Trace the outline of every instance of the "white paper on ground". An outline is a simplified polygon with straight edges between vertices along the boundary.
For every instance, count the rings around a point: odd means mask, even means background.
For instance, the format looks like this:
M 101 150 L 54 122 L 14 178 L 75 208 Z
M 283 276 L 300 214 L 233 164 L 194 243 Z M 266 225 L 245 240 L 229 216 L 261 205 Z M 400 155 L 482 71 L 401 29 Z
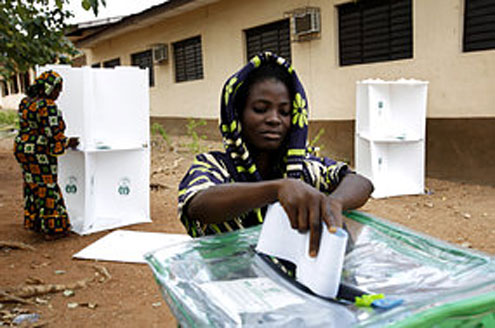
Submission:
M 256 250 L 263 253 L 290 261 L 297 266 L 296 275 L 296 280 L 306 286 L 317 294 L 326 297 L 335 297 L 338 291 L 345 253 L 348 235 L 344 230 L 339 228 L 336 233 L 329 233 L 325 226 L 323 227 L 320 242 L 319 252 L 316 258 L 309 257 L 309 232 L 305 233 L 301 233 L 291 228 L 289 220 L 285 211 L 279 203 L 275 203 L 268 208 L 258 242 Z
M 129 262 L 136 263 L 145 263 L 143 255 L 148 252 L 157 249 L 180 242 L 191 240 L 191 236 L 184 234 L 177 234 L 121 230 L 117 230 L 110 233 L 73 255 L 74 258 L 85 259 L 91 259 L 107 261 Z
M 225 281 L 216 281 L 200 284 L 199 286 L 210 298 L 214 302 L 221 308 L 237 323 L 242 323 L 239 314 L 246 313 L 267 312 L 290 305 L 304 303 L 303 299 L 284 289 L 268 278 L 264 277 L 250 278 Z

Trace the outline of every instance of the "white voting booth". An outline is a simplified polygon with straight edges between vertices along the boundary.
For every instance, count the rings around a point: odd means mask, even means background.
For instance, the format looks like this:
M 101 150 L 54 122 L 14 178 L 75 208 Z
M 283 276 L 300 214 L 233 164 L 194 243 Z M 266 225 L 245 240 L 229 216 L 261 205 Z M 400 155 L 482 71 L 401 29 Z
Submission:
M 149 178 L 150 162 L 148 70 L 133 67 L 99 68 L 82 67 L 78 68 L 62 65 L 52 65 L 38 68 L 38 73 L 51 69 L 60 74 L 64 80 L 63 91 L 57 101 L 58 108 L 62 111 L 67 127 L 66 136 L 79 136 L 80 144 L 77 151 L 70 150 L 59 158 L 59 172 L 58 179 L 68 210 L 72 226 L 72 230 L 80 234 L 87 234 L 103 230 L 144 222 L 150 222 L 149 199 Z
M 400 79 L 396 81 L 366 80 L 357 82 L 356 93 L 355 164 L 357 172 L 367 177 L 373 182 L 375 189 L 372 196 L 376 198 L 412 194 L 420 194 L 424 192 L 425 138 L 426 105 L 428 82 L 415 80 Z

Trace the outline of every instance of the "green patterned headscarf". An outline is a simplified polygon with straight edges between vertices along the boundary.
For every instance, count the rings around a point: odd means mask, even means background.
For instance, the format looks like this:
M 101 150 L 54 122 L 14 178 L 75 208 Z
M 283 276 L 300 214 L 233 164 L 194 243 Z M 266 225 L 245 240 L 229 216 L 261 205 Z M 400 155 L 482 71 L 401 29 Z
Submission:
M 28 89 L 27 94 L 31 97 L 48 97 L 58 85 L 62 84 L 62 77 L 57 73 L 51 70 L 49 70 L 42 73 L 37 77 L 33 83 Z
M 242 137 L 242 128 L 240 122 L 239 112 L 235 107 L 236 102 L 235 100 L 237 91 L 255 69 L 270 62 L 275 63 L 286 69 L 292 78 L 294 90 L 294 96 L 291 117 L 291 125 L 287 138 L 286 163 L 285 161 L 287 177 L 302 178 L 309 181 L 309 177 L 303 167 L 302 160 L 306 155 L 306 149 L 308 130 L 308 110 L 305 92 L 301 84 L 293 67 L 283 58 L 269 52 L 265 52 L 252 58 L 248 64 L 228 79 L 223 88 L 221 103 L 221 119 L 220 128 L 223 138 L 224 146 L 228 155 L 234 162 L 237 175 L 234 179 L 236 181 L 260 181 L 262 178 L 254 162 Z

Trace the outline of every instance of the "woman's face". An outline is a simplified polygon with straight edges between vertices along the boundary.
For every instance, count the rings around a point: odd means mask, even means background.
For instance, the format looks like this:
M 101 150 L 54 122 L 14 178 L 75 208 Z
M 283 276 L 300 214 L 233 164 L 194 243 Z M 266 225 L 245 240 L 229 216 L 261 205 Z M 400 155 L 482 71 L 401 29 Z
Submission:
M 291 117 L 291 103 L 288 90 L 284 83 L 275 79 L 268 79 L 256 83 L 251 86 L 250 92 L 246 101 L 246 105 L 242 113 L 241 122 L 242 126 L 243 136 L 246 142 L 257 151 L 270 151 L 279 149 L 283 143 L 290 127 Z
M 54 89 L 51 93 L 47 98 L 54 100 L 56 100 L 59 96 L 62 90 L 62 83 L 59 83 Z

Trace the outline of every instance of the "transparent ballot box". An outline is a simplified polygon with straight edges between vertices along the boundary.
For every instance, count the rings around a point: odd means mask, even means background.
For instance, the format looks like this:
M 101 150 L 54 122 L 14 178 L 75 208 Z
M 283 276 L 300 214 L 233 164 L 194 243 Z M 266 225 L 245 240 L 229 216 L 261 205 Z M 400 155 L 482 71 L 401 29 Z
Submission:
M 38 73 L 50 69 L 59 73 L 64 78 L 63 90 L 56 103 L 62 113 L 67 126 L 66 135 L 79 137 L 80 143 L 77 150 L 68 150 L 64 156 L 59 157 L 59 170 L 58 181 L 64 196 L 72 226 L 72 230 L 80 234 L 86 234 L 127 225 L 145 222 L 150 222 L 149 185 L 150 158 L 149 133 L 149 99 L 148 70 L 135 67 L 98 68 L 84 67 L 77 68 L 64 65 L 51 65 L 38 68 Z
M 214 236 L 204 237 L 166 247 L 146 254 L 145 258 L 152 270 L 163 296 L 181 327 L 382 327 L 386 326 L 395 327 L 492 327 L 495 322 L 495 269 L 493 259 L 488 255 L 460 248 L 360 212 L 353 211 L 346 214 L 348 230 L 351 238 L 345 258 L 338 299 L 327 299 L 314 295 L 305 288 L 277 271 L 264 255 L 255 253 L 260 227 Z M 384 294 L 386 299 L 395 301 L 396 305 L 389 308 L 362 307 L 355 304 L 352 298 L 342 296 L 346 290 L 360 291 L 372 294 Z

